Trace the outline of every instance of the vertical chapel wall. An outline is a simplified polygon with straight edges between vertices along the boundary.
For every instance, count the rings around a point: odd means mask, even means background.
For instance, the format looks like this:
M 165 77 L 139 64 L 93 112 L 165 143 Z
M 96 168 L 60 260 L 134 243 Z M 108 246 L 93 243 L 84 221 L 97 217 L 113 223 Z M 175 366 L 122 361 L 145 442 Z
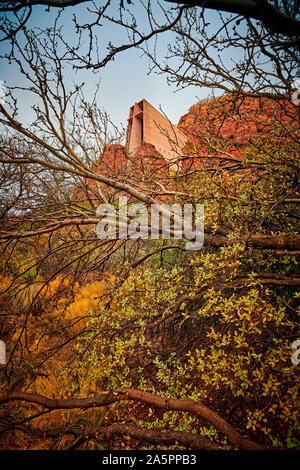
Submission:
M 156 149 L 165 159 L 174 161 L 182 154 L 181 150 L 187 140 L 186 136 L 162 114 L 152 106 L 146 99 L 134 104 L 130 109 L 128 121 L 126 148 L 130 155 L 133 155 L 139 147 L 145 143 L 153 144 Z

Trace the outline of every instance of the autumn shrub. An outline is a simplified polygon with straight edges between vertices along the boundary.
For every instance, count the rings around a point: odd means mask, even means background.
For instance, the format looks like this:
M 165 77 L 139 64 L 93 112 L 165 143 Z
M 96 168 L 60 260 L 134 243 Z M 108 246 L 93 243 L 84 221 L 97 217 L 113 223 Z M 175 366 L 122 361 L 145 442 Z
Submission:
M 13 279 L 12 276 L 8 276 L 0 273 L 0 292 L 4 292 L 8 290 L 11 287 Z
M 59 306 L 54 313 L 55 316 L 61 318 L 70 335 L 75 335 L 83 330 L 92 316 L 95 315 L 101 304 L 105 302 L 109 288 L 109 281 L 103 280 L 86 284 L 86 285 L 80 288 L 77 286 L 74 297 L 74 301 L 64 308 Z M 59 303 L 64 303 L 64 299 L 60 299 Z M 114 279 L 111 275 L 110 282 Z
M 247 429 L 252 437 L 269 445 L 287 447 L 298 446 L 299 403 L 297 396 L 299 384 L 295 366 L 291 361 L 291 342 L 295 334 L 295 324 L 289 317 L 289 310 L 283 298 L 264 288 L 254 276 L 240 286 L 220 289 L 207 286 L 217 279 L 228 284 L 238 280 L 238 269 L 242 263 L 243 247 L 237 246 L 222 251 L 219 255 L 208 252 L 192 257 L 193 285 L 182 268 L 149 270 L 132 274 L 115 294 L 113 307 L 103 304 L 89 322 L 89 330 L 76 347 L 83 358 L 76 369 L 76 392 L 81 396 L 93 394 L 100 390 L 121 387 L 132 387 L 169 397 L 202 401 L 225 415 L 239 430 Z M 209 438 L 225 445 L 226 441 L 212 426 L 201 424 L 189 415 L 168 412 L 158 417 L 152 412 L 148 418 L 140 420 L 140 424 L 151 429 L 156 427 L 173 430 L 196 431 Z M 194 283 L 203 289 L 203 300 L 195 304 L 182 303 L 178 312 L 156 328 L 153 337 L 149 326 L 163 313 L 166 317 L 171 311 L 170 307 L 184 291 L 189 291 L 192 298 L 195 294 Z
M 35 294 L 41 303 L 41 310 L 49 310 L 49 316 L 37 318 L 30 314 L 11 336 L 16 349 L 9 386 L 54 398 L 90 397 L 115 388 L 133 388 L 154 393 L 167 398 L 190 399 L 203 403 L 218 413 L 242 434 L 264 445 L 282 448 L 299 448 L 299 379 L 296 366 L 292 361 L 292 344 L 299 334 L 296 323 L 299 312 L 297 305 L 299 297 L 296 291 L 298 262 L 293 251 L 267 250 L 251 246 L 250 238 L 253 234 L 268 235 L 297 232 L 299 224 L 294 202 L 298 199 L 296 146 L 281 139 L 280 133 L 273 129 L 271 134 L 259 137 L 254 148 L 249 144 L 239 148 L 243 163 L 233 170 L 228 166 L 205 167 L 199 154 L 197 170 L 186 174 L 170 174 L 173 190 L 168 201 L 202 203 L 205 208 L 205 225 L 208 232 L 226 241 L 225 246 L 213 247 L 208 242 L 202 250 L 184 253 L 180 250 L 164 250 L 141 263 L 134 264 L 145 254 L 162 246 L 161 239 L 148 244 L 131 240 L 124 249 L 114 252 L 107 265 L 111 276 L 104 278 L 102 270 L 92 272 L 96 280 L 79 285 L 67 274 L 48 278 L 32 271 L 20 284 L 26 286 L 22 308 L 31 305 Z M 43 433 L 50 426 L 65 429 L 75 424 L 83 429 L 96 423 L 128 422 L 134 419 L 135 424 L 147 429 L 186 431 L 199 434 L 223 446 L 229 446 L 227 439 L 212 425 L 187 413 L 163 412 L 128 403 L 114 403 L 108 410 L 77 412 L 55 411 L 48 422 L 45 415 L 34 420 L 35 429 Z M 52 448 L 52 440 L 26 442 L 20 437 L 20 446 Z M 67 262 L 76 262 L 77 253 L 70 252 L 65 255 Z M 57 443 L 58 448 L 66 448 L 70 439 L 66 437 Z M 0 283 L 8 288 L 10 277 L 3 274 Z M 152 448 L 142 443 L 135 443 L 136 448 Z M 20 421 L 30 415 L 27 411 L 19 417 Z M 68 241 L 68 232 L 64 229 L 62 236 Z M 11 270 L 15 274 L 13 262 L 9 260 Z

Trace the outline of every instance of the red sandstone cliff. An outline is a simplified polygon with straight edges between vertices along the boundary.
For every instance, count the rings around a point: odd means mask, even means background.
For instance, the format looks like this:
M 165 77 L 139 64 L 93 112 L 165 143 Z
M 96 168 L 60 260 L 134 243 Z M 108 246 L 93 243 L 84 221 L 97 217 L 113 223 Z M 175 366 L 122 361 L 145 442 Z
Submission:
M 185 134 L 197 141 L 205 134 L 209 132 L 224 139 L 231 139 L 234 143 L 247 144 L 250 138 L 254 138 L 273 129 L 278 124 L 286 126 L 295 126 L 295 115 L 296 109 L 289 100 L 276 101 L 264 98 L 256 98 L 244 97 L 237 100 L 227 95 L 226 97 L 216 98 L 212 100 L 203 100 L 191 107 L 188 113 L 181 117 L 178 126 Z
M 201 101 L 190 108 L 189 112 L 181 117 L 177 127 L 192 141 L 191 154 L 198 155 L 198 161 L 203 155 L 202 164 L 207 155 L 218 155 L 223 151 L 235 158 L 243 158 L 242 149 L 249 144 L 249 140 L 266 139 L 273 139 L 276 134 L 280 146 L 281 133 L 284 140 L 287 129 L 294 129 L 297 125 L 297 109 L 288 99 L 276 101 L 270 99 L 243 97 L 236 100 L 231 96 L 224 97 Z M 93 170 L 111 178 L 139 181 L 148 185 L 154 180 L 161 182 L 168 171 L 168 163 L 152 144 L 144 144 L 139 148 L 134 157 L 128 157 L 124 146 L 118 145 L 108 145 Z M 198 165 L 194 159 L 187 158 L 183 163 L 184 170 Z M 96 186 L 96 182 L 89 182 L 88 186 L 92 193 Z M 74 194 L 76 197 L 83 196 L 82 190 L 76 190 Z M 189 156 L 189 145 L 185 146 L 185 154 Z
M 242 97 L 237 99 L 228 95 L 224 97 L 201 101 L 191 107 L 188 113 L 181 117 L 177 127 L 195 144 L 194 154 L 205 157 L 208 153 L 214 155 L 228 154 L 235 158 L 243 159 L 243 149 L 251 142 L 257 142 L 262 139 L 268 140 L 277 139 L 279 145 L 287 136 L 290 128 L 293 132 L 297 126 L 297 115 L 298 109 L 287 99 L 277 101 L 265 98 Z M 185 168 L 192 165 L 188 159 L 183 162 Z M 186 148 L 187 156 L 190 148 Z

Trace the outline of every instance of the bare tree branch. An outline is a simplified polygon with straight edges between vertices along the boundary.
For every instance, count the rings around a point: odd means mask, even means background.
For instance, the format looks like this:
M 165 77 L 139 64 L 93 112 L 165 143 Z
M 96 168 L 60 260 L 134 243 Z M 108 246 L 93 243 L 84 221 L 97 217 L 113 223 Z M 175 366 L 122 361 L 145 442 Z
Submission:
M 300 22 L 296 17 L 289 16 L 277 8 L 268 0 L 187 0 L 183 2 L 176 0 L 164 0 L 170 3 L 174 3 L 179 4 L 183 3 L 190 6 L 198 6 L 206 9 L 210 9 L 233 13 L 246 17 L 255 19 L 260 21 L 273 32 L 285 35 L 289 37 L 296 38 L 299 36 Z M 294 1 L 294 8 L 298 4 Z M 295 11 L 295 15 L 300 11 Z
M 208 421 L 224 434 L 235 447 L 247 450 L 261 450 L 267 448 L 244 437 L 238 432 L 217 413 L 204 405 L 190 400 L 185 400 L 165 398 L 152 394 L 152 393 L 129 389 L 117 389 L 104 392 L 102 396 L 96 398 L 80 399 L 48 399 L 47 397 L 21 392 L 16 392 L 9 395 L 0 397 L 0 403 L 4 404 L 14 400 L 35 403 L 51 409 L 76 409 L 74 408 L 86 409 L 98 406 L 104 406 L 122 400 L 131 400 L 149 405 L 161 409 L 169 411 L 171 410 L 191 413 Z

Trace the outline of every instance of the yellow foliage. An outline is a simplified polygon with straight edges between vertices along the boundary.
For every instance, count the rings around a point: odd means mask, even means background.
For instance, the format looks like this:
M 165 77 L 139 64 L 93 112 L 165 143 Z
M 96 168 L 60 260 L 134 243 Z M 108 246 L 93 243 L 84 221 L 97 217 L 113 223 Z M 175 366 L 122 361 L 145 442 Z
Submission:
M 4 276 L 4 275 L 0 273 L 0 292 L 2 292 L 9 288 L 12 282 L 12 278 L 9 276 Z
M 71 284 L 70 279 L 58 276 L 53 280 L 47 283 L 37 276 L 34 282 L 28 283 L 23 283 L 18 286 L 16 290 L 16 294 L 15 301 L 16 306 L 26 311 L 33 306 L 33 302 L 36 307 L 41 307 L 43 301 L 54 298 L 59 289 L 64 289 L 68 288 Z M 3 278 L 3 286 L 9 286 L 10 282 L 10 278 Z M 72 286 L 74 291 L 78 290 L 79 285 L 77 282 Z M 0 287 L 1 285 L 1 277 L 0 279 Z
M 43 375 L 37 376 L 29 387 L 28 392 L 37 394 L 51 398 L 74 398 L 74 380 L 71 375 L 67 373 L 68 363 L 63 361 L 56 362 L 54 359 L 52 362 L 48 361 L 43 370 Z M 103 416 L 103 411 L 98 408 L 84 411 L 80 410 L 56 410 L 49 414 L 41 416 L 34 420 L 33 426 L 39 429 L 49 429 L 49 427 L 64 427 L 81 421 L 84 413 L 85 420 L 92 425 L 99 425 L 99 417 Z M 97 391 L 96 387 L 89 387 L 90 382 L 89 377 L 93 383 L 93 379 L 98 371 L 93 367 L 88 370 L 88 378 L 85 380 L 80 380 L 80 396 L 87 396 Z M 29 449 L 47 449 L 51 448 L 52 441 L 48 439 L 43 438 L 36 441 L 30 445 Z M 58 449 L 64 449 L 69 443 L 70 437 L 66 436 L 58 442 Z
M 15 304 L 16 306 L 26 311 L 35 304 L 35 306 L 39 306 L 41 300 L 40 296 L 41 292 L 41 286 L 36 282 L 31 284 L 19 286 L 17 292 L 16 291 Z
M 57 277 L 44 286 L 42 290 L 43 297 L 46 299 L 53 297 L 59 289 L 66 288 L 70 286 L 71 284 L 70 279 L 65 277 L 64 278 L 61 276 L 57 276 Z M 74 291 L 78 290 L 79 285 L 77 281 L 73 287 Z
M 19 340 L 19 343 L 22 348 L 22 353 L 23 357 L 27 356 L 32 357 L 47 350 L 49 346 L 49 337 L 45 334 L 41 334 L 40 330 L 36 328 L 35 323 L 29 321 L 28 326 L 26 330 L 26 335 L 21 326 L 17 328 L 11 339 L 13 345 Z
M 31 392 L 51 398 L 65 398 L 72 397 L 71 384 L 69 378 L 64 369 L 65 363 L 60 362 L 58 368 L 56 363 L 50 364 L 43 370 L 44 376 L 39 376 L 35 379 L 33 384 L 30 388 Z
M 105 280 L 97 282 L 97 281 L 88 284 L 77 291 L 74 300 L 66 309 L 62 308 L 57 309 L 54 313 L 54 316 L 62 315 L 69 323 L 69 327 L 68 329 L 71 334 L 77 334 L 84 329 L 90 317 L 89 315 L 95 313 L 99 307 L 107 297 L 108 288 L 109 282 Z M 110 282 L 112 279 L 109 279 Z

